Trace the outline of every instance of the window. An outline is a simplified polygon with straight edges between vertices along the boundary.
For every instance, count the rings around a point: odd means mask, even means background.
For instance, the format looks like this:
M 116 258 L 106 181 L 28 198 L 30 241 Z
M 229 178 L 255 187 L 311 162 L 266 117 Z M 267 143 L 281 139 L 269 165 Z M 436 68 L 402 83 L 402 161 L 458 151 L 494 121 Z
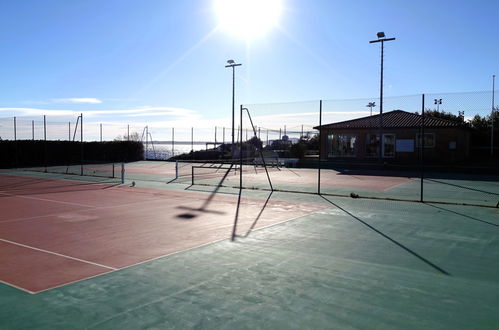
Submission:
M 389 158 L 391 157 L 395 157 L 395 134 L 383 134 L 383 157 Z
M 329 134 L 328 137 L 328 157 L 356 157 L 356 146 L 357 136 L 353 134 Z
M 424 148 L 434 148 L 435 146 L 435 134 L 433 133 L 424 133 Z M 419 133 L 417 133 L 416 138 L 416 145 L 417 147 L 421 147 L 421 134 Z
M 379 134 L 367 134 L 366 137 L 366 157 L 379 157 Z

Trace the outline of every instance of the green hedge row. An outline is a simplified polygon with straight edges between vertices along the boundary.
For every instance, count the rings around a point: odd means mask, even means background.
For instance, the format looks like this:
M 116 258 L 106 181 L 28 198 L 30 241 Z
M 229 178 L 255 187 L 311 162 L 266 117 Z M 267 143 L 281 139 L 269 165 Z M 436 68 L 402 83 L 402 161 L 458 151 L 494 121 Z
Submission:
M 85 142 L 82 144 L 79 142 L 63 141 L 23 140 L 15 141 L 9 140 L 7 141 L 0 141 L 0 168 L 28 167 L 34 166 L 66 165 L 73 164 L 88 163 L 123 162 L 142 160 L 144 153 L 144 148 L 142 142 L 128 141 L 96 142 Z

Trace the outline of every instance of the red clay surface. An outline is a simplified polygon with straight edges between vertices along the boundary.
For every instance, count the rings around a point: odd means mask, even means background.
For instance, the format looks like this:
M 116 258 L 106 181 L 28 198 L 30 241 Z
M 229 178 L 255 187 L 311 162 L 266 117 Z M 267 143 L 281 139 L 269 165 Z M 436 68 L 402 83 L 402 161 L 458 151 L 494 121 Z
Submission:
M 170 191 L 109 185 L 62 180 L 51 180 L 5 175 L 0 175 L 0 203 L 2 211 L 0 215 L 0 281 L 34 293 L 118 269 L 229 237 L 234 223 L 238 196 L 182 191 Z M 245 235 L 256 220 L 256 228 L 280 222 L 315 212 L 328 206 L 319 204 L 286 202 L 260 199 L 242 198 L 238 218 L 238 234 Z

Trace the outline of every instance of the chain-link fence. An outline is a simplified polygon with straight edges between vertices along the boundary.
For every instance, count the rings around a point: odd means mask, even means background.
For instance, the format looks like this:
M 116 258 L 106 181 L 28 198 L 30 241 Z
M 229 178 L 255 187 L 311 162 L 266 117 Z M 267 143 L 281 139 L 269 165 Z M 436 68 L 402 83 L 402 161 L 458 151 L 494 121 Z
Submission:
M 317 101 L 243 105 L 237 112 L 234 130 L 234 149 L 229 159 L 243 156 L 246 161 L 250 155 L 247 150 L 242 153 L 238 151 L 242 140 L 244 148 L 261 146 L 262 154 L 251 153 L 255 159 L 253 173 L 245 172 L 244 188 L 268 189 L 268 180 L 261 170 L 263 162 L 269 163 L 271 181 L 275 190 L 332 194 L 359 197 L 382 198 L 476 204 L 495 206 L 499 200 L 498 172 L 499 164 L 499 112 L 492 99 L 499 100 L 499 95 L 492 96 L 491 92 L 431 94 L 384 98 L 382 108 L 379 98 Z M 93 118 L 78 117 L 74 118 L 44 116 L 35 118 L 23 117 L 0 118 L 0 139 L 12 141 L 36 141 L 39 147 L 23 150 L 23 143 L 14 144 L 9 151 L 14 164 L 22 163 L 21 158 L 28 152 L 37 154 L 42 163 L 57 163 L 56 150 L 49 152 L 44 141 L 92 142 L 121 141 L 136 141 L 143 144 L 145 159 L 166 159 L 183 154 L 189 159 L 228 158 L 218 156 L 196 157 L 194 151 L 206 150 L 223 151 L 232 144 L 232 128 L 223 126 L 205 127 L 170 127 L 154 122 L 145 126 L 112 122 L 98 122 Z M 82 161 L 85 156 L 79 148 L 63 149 L 70 162 Z

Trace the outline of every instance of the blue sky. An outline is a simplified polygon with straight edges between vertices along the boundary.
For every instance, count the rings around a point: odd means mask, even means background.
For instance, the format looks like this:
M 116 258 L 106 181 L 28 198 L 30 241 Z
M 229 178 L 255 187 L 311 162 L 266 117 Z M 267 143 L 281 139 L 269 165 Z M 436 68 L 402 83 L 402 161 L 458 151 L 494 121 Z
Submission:
M 143 124 L 147 122 L 191 126 L 195 122 L 208 126 L 226 124 L 231 108 L 231 71 L 224 67 L 228 58 L 244 64 L 236 70 L 237 104 L 271 103 L 326 99 L 375 99 L 379 94 L 379 44 L 369 44 L 379 30 L 398 39 L 385 45 L 385 97 L 444 92 L 486 91 L 491 89 L 492 74 L 499 74 L 499 56 L 498 27 L 499 1 L 358 1 L 282 0 L 283 9 L 277 24 L 264 35 L 249 41 L 220 28 L 213 0 L 30 0 L 5 0 L 0 3 L 0 117 L 82 112 L 97 121 Z

